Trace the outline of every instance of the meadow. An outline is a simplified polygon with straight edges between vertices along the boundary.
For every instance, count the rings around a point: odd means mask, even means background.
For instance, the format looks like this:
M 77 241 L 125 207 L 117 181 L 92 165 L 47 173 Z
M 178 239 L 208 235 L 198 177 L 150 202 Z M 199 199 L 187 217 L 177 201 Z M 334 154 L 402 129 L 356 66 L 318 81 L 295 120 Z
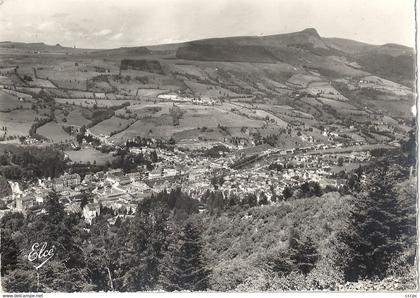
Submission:
M 70 142 L 74 141 L 75 138 L 67 133 L 62 129 L 62 125 L 53 121 L 51 121 L 42 126 L 38 128 L 36 132 L 52 142 L 57 143 L 66 142 Z
M 109 153 L 110 154 L 103 153 L 92 148 L 83 148 L 83 149 L 76 151 L 64 151 L 65 154 L 67 154 L 71 161 L 75 163 L 89 163 L 93 164 L 95 163 L 98 165 L 104 165 L 107 161 L 111 161 L 115 158 Z
M 8 135 L 25 136 L 29 135 L 29 130 L 34 122 L 37 116 L 35 112 L 31 110 L 17 110 L 10 112 L 0 112 L 0 127 L 6 126 Z
M 5 112 L 14 110 L 21 107 L 23 108 L 27 108 L 29 103 L 29 107 L 30 107 L 30 103 L 20 101 L 17 97 L 10 94 L 2 90 L 0 90 L 0 111 Z

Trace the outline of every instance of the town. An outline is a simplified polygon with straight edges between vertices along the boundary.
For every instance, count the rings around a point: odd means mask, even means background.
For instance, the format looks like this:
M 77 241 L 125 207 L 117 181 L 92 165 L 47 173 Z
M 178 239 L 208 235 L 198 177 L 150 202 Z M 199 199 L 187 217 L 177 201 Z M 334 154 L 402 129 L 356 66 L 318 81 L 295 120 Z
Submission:
M 155 139 L 145 142 L 145 146 L 137 147 L 135 139 L 126 141 L 125 146 L 106 144 L 114 150 L 125 150 L 135 156 L 140 154 L 145 157 L 155 156 L 152 169 L 148 169 L 145 165 L 136 165 L 132 171 L 125 172 L 120 168 L 86 174 L 82 177 L 76 173 L 65 173 L 59 177 L 40 178 L 22 191 L 18 182 L 10 182 L 12 194 L 1 199 L 5 208 L 1 210 L 2 214 L 9 211 L 26 212 L 39 212 L 44 200 L 52 190 L 57 193 L 67 212 L 81 213 L 87 223 L 91 223 L 94 218 L 99 215 L 103 206 L 112 209 L 115 215 L 109 222 L 115 222 L 117 217 L 133 216 L 139 201 L 152 195 L 180 188 L 192 198 L 200 202 L 200 212 L 207 212 L 207 206 L 202 202 L 205 194 L 218 191 L 227 202 L 232 195 L 242 199 L 249 195 L 255 195 L 258 204 L 274 204 L 279 200 L 287 200 L 303 184 L 311 181 L 317 184 L 321 189 L 338 190 L 345 186 L 346 181 L 340 173 L 348 169 L 355 169 L 371 160 L 370 147 L 360 151 L 348 150 L 340 143 L 331 145 L 317 144 L 307 147 L 285 150 L 279 150 L 267 145 L 255 145 L 251 153 L 246 153 L 247 149 L 238 149 L 237 145 L 218 143 L 205 144 L 209 149 L 202 148 L 198 151 L 188 152 L 174 145 L 164 148 L 157 148 Z M 206 154 L 207 150 L 213 150 L 218 157 Z M 92 145 L 85 143 L 81 146 L 87 147 Z M 361 148 L 361 144 L 355 144 Z

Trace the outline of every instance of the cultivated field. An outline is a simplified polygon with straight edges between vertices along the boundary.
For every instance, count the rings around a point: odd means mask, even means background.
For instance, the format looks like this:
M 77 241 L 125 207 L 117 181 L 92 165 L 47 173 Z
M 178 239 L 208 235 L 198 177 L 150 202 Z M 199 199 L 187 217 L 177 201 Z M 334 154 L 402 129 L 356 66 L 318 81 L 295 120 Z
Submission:
M 135 120 L 132 119 L 128 120 L 119 118 L 114 116 L 109 119 L 107 119 L 94 126 L 89 129 L 94 135 L 103 135 L 108 136 L 112 133 L 114 133 L 117 131 L 123 130 L 135 121 Z
M 17 97 L 10 94 L 2 90 L 0 90 L 0 111 L 5 112 L 14 110 L 18 108 L 30 108 L 31 104 L 25 101 L 20 101 Z
M 66 111 L 65 113 L 61 110 L 56 109 L 55 114 L 56 120 L 59 124 L 67 126 L 78 126 L 87 125 L 90 121 L 82 116 L 82 112 L 80 108 L 71 106 L 64 109 Z
M 62 143 L 70 142 L 74 140 L 74 137 L 68 134 L 62 129 L 62 125 L 53 121 L 49 122 L 42 126 L 37 129 L 37 133 L 43 136 L 49 140 L 55 143 L 59 143 L 64 142 Z
M 35 112 L 31 110 L 17 110 L 10 112 L 0 112 L 0 127 L 6 126 L 8 135 L 25 136 L 29 135 L 29 130 L 34 122 L 37 116 Z

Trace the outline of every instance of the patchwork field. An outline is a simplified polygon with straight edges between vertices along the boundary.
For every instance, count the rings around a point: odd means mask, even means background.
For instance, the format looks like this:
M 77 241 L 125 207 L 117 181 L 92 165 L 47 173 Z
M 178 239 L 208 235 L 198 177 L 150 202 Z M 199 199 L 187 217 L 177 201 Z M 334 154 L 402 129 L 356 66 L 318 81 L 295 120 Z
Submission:
M 57 86 L 61 88 L 68 89 L 87 90 L 87 85 L 88 81 L 97 76 L 103 74 L 98 72 L 79 69 L 75 62 L 72 66 L 70 63 L 64 63 L 51 67 L 37 68 L 37 74 L 38 78 L 50 80 Z
M 48 117 L 54 108 L 56 124 L 51 123 L 39 128 L 39 132 L 54 141 L 60 142 L 68 138 L 63 134 L 61 126 L 80 126 L 95 121 L 96 125 L 90 129 L 94 134 L 113 135 L 114 140 L 135 136 L 190 138 L 219 140 L 234 135 L 251 141 L 255 132 L 264 135 L 277 134 L 281 128 L 320 127 L 337 123 L 348 127 L 361 125 L 367 121 L 376 121 L 385 115 L 392 117 L 387 123 L 397 129 L 412 117 L 411 108 L 414 103 L 411 89 L 403 85 L 410 77 L 398 72 L 391 77 L 373 72 L 367 74 L 364 62 L 348 55 L 341 56 L 336 50 L 330 52 L 323 42 L 319 43 L 324 49 L 313 49 L 305 43 L 298 47 L 289 41 L 274 42 L 277 37 L 270 36 L 265 42 L 263 37 L 249 40 L 233 39 L 241 46 L 235 51 L 225 47 L 223 40 L 208 41 L 210 46 L 215 42 L 215 52 L 207 51 L 213 47 L 191 48 L 192 52 L 183 54 L 177 50 L 180 45 L 174 45 L 164 50 L 131 48 L 107 50 L 85 50 L 39 45 L 31 50 L 32 45 L 16 44 L 13 49 L 0 47 L 0 54 L 7 58 L 0 66 L 0 83 L 10 89 L 18 89 L 20 93 L 12 94 L 0 89 L 0 112 L 23 108 L 10 114 L 2 113 L 1 123 L 7 126 L 10 132 L 27 134 L 35 118 Z M 131 104 L 114 112 L 116 116 L 98 123 L 102 118 L 97 115 L 90 119 L 96 108 L 115 107 L 125 103 Z M 172 102 L 169 97 L 159 98 L 163 94 L 184 97 L 198 97 L 215 100 L 216 105 L 210 105 L 205 101 L 194 105 L 188 102 Z M 301 140 L 295 136 L 279 141 L 279 146 L 298 146 Z M 252 40 L 257 44 L 244 51 L 240 48 Z M 317 140 L 322 138 L 318 132 L 306 132 L 304 136 L 313 135 Z M 55 98 L 56 106 L 49 105 L 50 97 Z M 40 53 L 37 47 L 47 47 L 48 51 Z M 310 32 L 310 40 L 320 38 Z M 246 127 L 250 128 L 246 135 L 240 130 Z M 19 101 L 18 97 L 25 97 L 25 101 Z M 32 118 L 25 122 L 29 114 Z M 304 39 L 308 33 L 303 32 Z M 36 111 L 25 111 L 32 108 Z
M 176 104 L 182 112 L 182 116 L 179 120 L 179 125 L 174 125 L 173 118 L 170 113 L 170 109 L 174 106 L 172 103 L 165 102 L 152 105 L 135 105 L 128 108 L 134 113 L 136 113 L 139 120 L 124 131 L 113 136 L 113 139 L 129 138 L 138 135 L 145 137 L 158 137 L 169 138 L 176 133 L 179 137 L 183 131 L 189 131 L 193 132 L 196 128 L 207 129 L 216 128 L 220 126 L 229 128 L 240 127 L 253 127 L 258 128 L 264 126 L 264 121 L 252 119 L 231 112 L 228 105 L 220 106 L 202 106 L 190 104 Z M 106 124 L 118 128 L 113 120 Z M 107 130 L 113 130 L 109 126 Z M 273 119 L 277 117 L 272 115 Z M 266 117 L 261 115 L 260 118 Z M 209 129 L 208 133 L 212 133 Z M 278 119 L 279 123 L 282 120 Z

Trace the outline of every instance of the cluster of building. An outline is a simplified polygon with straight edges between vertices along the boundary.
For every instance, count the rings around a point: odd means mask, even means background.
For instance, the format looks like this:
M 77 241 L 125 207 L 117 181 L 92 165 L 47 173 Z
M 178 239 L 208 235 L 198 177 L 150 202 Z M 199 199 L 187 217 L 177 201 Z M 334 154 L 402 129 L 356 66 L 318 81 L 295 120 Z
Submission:
M 239 154 L 229 154 L 216 158 L 206 157 L 196 151 L 188 153 L 176 147 L 172 150 L 145 146 L 140 148 L 136 147 L 128 148 L 132 154 L 142 154 L 146 157 L 152 149 L 159 157 L 152 170 L 140 165 L 134 173 L 125 173 L 120 169 L 115 169 L 103 172 L 88 174 L 83 177 L 75 173 L 66 173 L 56 178 L 42 179 L 25 190 L 21 190 L 17 182 L 10 182 L 12 190 L 12 195 L 2 199 L 6 206 L 6 210 L 13 210 L 25 213 L 29 210 L 36 210 L 45 200 L 49 193 L 53 191 L 57 193 L 67 212 L 74 212 L 81 213 L 87 223 L 91 223 L 94 218 L 100 214 L 102 209 L 106 207 L 113 210 L 115 216 L 110 220 L 114 220 L 119 216 L 131 216 L 136 210 L 139 201 L 165 190 L 180 188 L 193 198 L 201 200 L 206 192 L 220 190 L 225 198 L 233 194 L 241 198 L 251 193 L 259 196 L 264 193 L 270 202 L 273 196 L 281 196 L 283 191 L 286 186 L 293 188 L 307 181 L 314 181 L 319 183 L 321 187 L 332 186 L 339 187 L 343 182 L 335 177 L 333 173 L 350 164 L 362 164 L 370 159 L 369 152 L 359 152 L 318 154 L 324 149 L 333 148 L 331 144 L 315 144 L 303 148 L 279 149 L 268 146 L 251 165 L 243 168 L 231 168 L 232 164 L 237 160 L 244 157 Z M 222 183 L 213 181 L 215 177 L 222 177 Z M 268 165 L 276 164 L 275 170 Z
M 175 94 L 162 94 L 157 96 L 159 99 L 168 100 L 175 102 L 185 102 L 202 105 L 220 105 L 221 101 L 218 99 L 216 99 L 208 97 L 186 97 Z

